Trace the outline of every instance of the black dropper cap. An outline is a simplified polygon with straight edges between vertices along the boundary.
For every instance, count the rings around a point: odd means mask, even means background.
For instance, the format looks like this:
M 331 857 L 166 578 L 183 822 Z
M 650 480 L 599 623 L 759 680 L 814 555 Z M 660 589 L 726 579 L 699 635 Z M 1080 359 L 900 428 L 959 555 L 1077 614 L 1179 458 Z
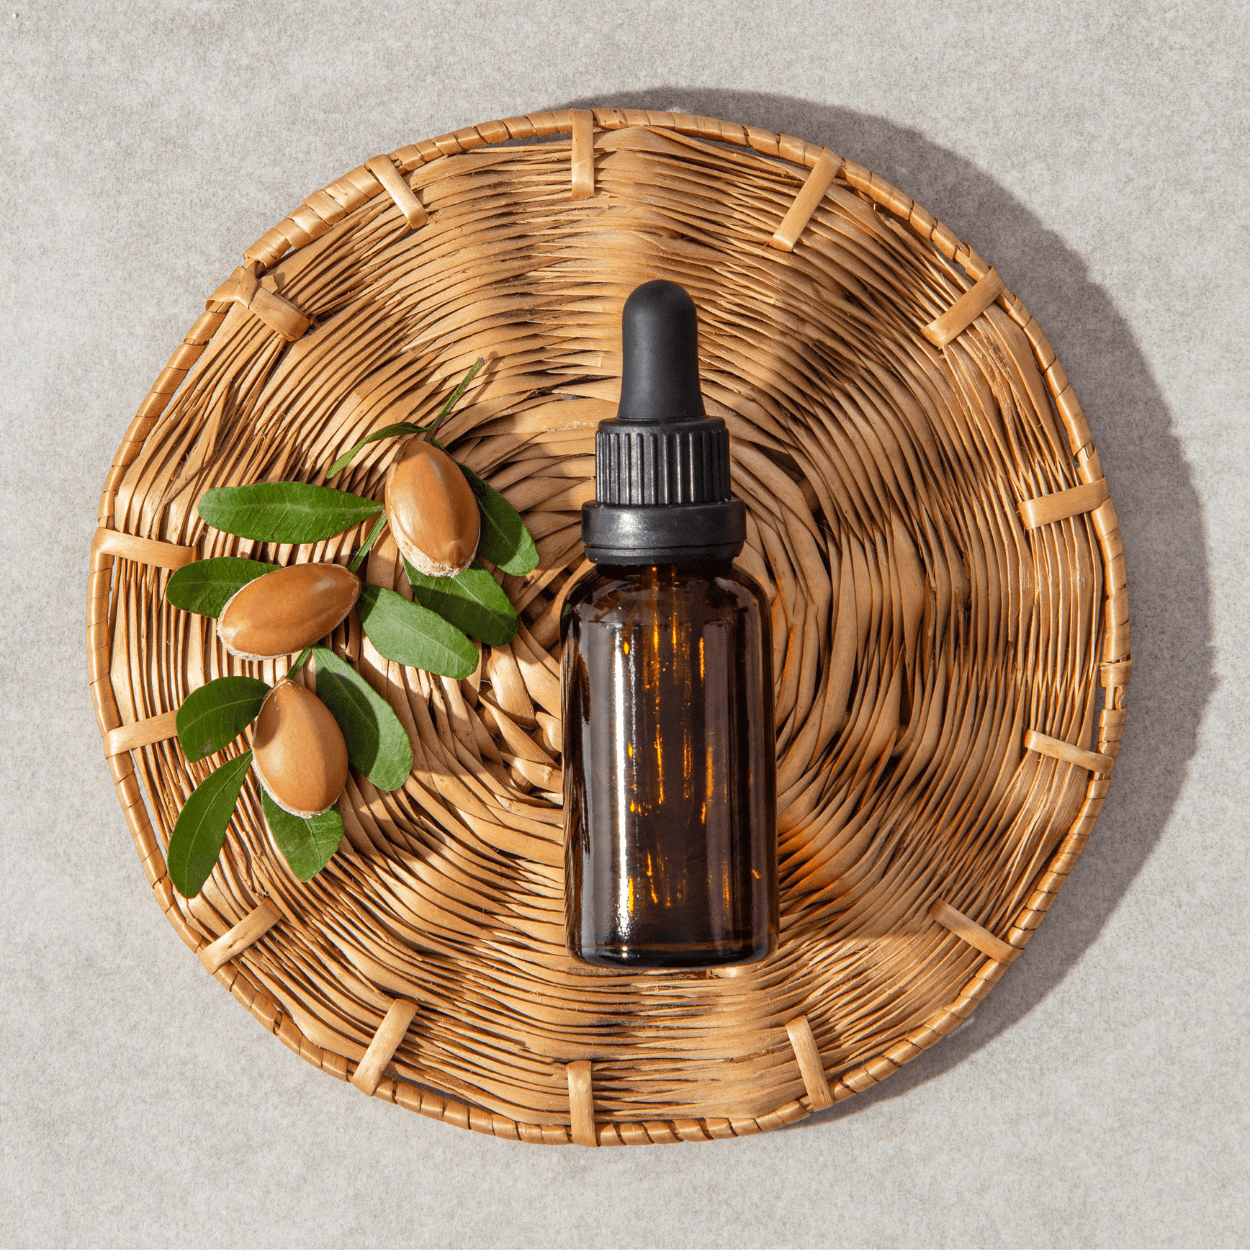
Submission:
M 745 539 L 745 504 L 730 497 L 729 433 L 722 419 L 706 417 L 699 383 L 697 314 L 692 300 L 682 287 L 669 281 L 652 281 L 636 288 L 625 303 L 622 318 L 623 374 L 617 418 L 600 422 L 596 438 L 596 502 L 583 505 L 582 535 L 587 557 L 596 563 L 621 565 L 683 563 L 729 559 L 741 552 Z

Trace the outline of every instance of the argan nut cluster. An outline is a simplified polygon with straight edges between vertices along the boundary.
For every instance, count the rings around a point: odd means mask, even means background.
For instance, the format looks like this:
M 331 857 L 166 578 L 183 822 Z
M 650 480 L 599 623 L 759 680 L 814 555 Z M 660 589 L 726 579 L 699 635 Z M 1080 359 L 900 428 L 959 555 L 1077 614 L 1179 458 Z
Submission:
M 345 619 L 361 594 L 361 579 L 349 569 L 335 563 L 308 563 L 279 568 L 246 584 L 229 599 L 218 617 L 217 635 L 230 654 L 247 660 L 265 660 L 295 653 L 325 637 Z
M 401 555 L 420 573 L 434 577 L 453 577 L 468 568 L 478 551 L 481 524 L 478 506 L 473 490 L 452 457 L 427 441 L 411 439 L 388 471 L 385 483 L 385 506 L 389 524 Z
M 276 804 L 297 817 L 308 818 L 322 813 L 334 806 L 347 781 L 349 760 L 345 738 L 333 715 L 321 700 L 301 685 L 284 679 L 266 695 L 257 720 L 253 748 L 253 762 L 261 785 Z

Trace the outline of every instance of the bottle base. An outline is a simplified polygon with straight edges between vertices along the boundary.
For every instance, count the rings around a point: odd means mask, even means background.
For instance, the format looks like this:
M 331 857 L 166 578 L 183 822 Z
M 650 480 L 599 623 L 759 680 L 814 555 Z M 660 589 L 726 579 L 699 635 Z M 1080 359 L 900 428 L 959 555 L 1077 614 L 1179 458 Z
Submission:
M 755 963 L 765 958 L 773 948 L 773 944 L 756 942 L 732 946 L 705 946 L 644 944 L 586 947 L 569 946 L 571 953 L 582 962 L 597 966 L 643 971 L 654 970 L 697 970 Z

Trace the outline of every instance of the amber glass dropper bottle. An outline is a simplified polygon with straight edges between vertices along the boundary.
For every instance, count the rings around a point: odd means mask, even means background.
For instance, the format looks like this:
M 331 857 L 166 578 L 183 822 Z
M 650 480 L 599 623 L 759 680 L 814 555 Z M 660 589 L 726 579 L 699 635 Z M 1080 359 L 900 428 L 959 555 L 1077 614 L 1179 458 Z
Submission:
M 595 566 L 568 593 L 562 618 L 567 940 L 572 953 L 588 963 L 634 969 L 703 968 L 756 961 L 774 949 L 778 926 L 772 654 L 766 598 L 757 583 L 732 565 L 745 539 L 745 505 L 730 497 L 729 434 L 722 419 L 706 417 L 699 382 L 696 307 L 680 285 L 658 280 L 636 288 L 625 304 L 622 323 L 623 375 L 618 417 L 600 423 L 596 441 L 596 501 L 583 509 L 583 543 Z

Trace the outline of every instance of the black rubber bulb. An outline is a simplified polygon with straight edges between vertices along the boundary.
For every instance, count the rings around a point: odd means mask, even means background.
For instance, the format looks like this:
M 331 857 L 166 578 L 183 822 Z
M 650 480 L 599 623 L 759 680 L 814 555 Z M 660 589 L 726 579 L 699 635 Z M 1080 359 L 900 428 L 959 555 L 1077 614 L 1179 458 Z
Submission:
M 656 280 L 637 287 L 626 301 L 622 316 L 623 371 L 621 392 L 617 420 L 663 424 L 703 419 L 705 412 L 699 378 L 697 311 L 685 289 L 671 281 Z

